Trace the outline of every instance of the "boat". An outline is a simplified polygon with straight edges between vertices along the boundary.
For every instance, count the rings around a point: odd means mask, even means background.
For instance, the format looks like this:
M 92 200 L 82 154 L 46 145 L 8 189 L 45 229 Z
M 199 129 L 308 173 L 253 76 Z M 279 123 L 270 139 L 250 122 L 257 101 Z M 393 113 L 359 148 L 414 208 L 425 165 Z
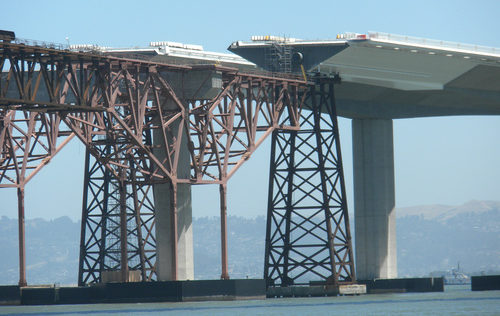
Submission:
M 459 285 L 470 284 L 471 280 L 469 276 L 464 273 L 460 271 L 460 265 L 458 262 L 457 269 L 453 268 L 444 275 L 443 274 L 444 284 L 447 285 Z

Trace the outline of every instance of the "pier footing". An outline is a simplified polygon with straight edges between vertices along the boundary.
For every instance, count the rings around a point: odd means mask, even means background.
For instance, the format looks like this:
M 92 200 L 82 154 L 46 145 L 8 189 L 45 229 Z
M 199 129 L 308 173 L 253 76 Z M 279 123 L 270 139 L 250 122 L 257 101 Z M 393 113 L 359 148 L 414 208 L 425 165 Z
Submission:
M 351 284 L 347 285 L 332 286 L 324 285 L 297 286 L 277 287 L 269 287 L 267 290 L 267 298 L 297 297 L 318 297 L 327 296 L 350 295 L 355 295 L 366 294 L 366 286 L 363 284 Z
M 471 279 L 471 290 L 474 291 L 496 290 L 500 290 L 500 275 L 489 275 L 485 276 L 472 276 Z
M 151 282 L 107 283 L 81 287 L 57 287 L 51 286 L 25 287 L 13 292 L 6 287 L 0 288 L 0 294 L 5 293 L 5 297 L 12 297 L 9 304 L 36 305 L 66 304 L 111 303 L 160 302 L 210 301 L 225 300 L 260 299 L 265 299 L 266 295 L 265 283 L 264 279 L 236 279 L 234 280 L 209 280 L 187 281 L 167 281 Z M 14 292 L 18 293 L 18 298 L 16 302 Z
M 20 287 L 17 285 L 2 285 L 4 286 L 0 286 L 0 305 L 16 305 L 20 303 L 21 299 L 20 291 Z
M 358 280 L 358 283 L 366 285 L 367 291 L 368 294 L 389 293 L 414 292 L 444 292 L 444 280 L 440 277 L 431 277 L 429 278 L 408 278 L 386 279 L 364 280 Z

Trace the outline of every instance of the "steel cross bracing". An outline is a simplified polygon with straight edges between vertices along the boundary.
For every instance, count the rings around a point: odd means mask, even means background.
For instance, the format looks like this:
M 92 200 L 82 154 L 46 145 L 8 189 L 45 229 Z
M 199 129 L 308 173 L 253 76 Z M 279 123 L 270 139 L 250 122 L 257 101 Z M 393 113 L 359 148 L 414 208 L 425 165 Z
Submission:
M 70 139 L 71 132 L 66 129 L 60 131 L 60 118 L 55 114 L 35 112 L 10 110 L 0 109 L 0 164 L 2 167 L 0 170 L 0 187 L 12 187 L 16 188 L 24 185 L 29 182 L 42 167 L 49 162 L 53 155 L 59 151 Z M 63 143 L 57 143 L 65 138 L 67 140 Z
M 221 93 L 212 100 L 190 102 L 189 124 L 194 156 L 193 162 L 192 177 L 199 183 L 216 183 L 225 184 L 238 168 L 264 140 L 274 129 L 287 130 L 298 130 L 299 109 L 302 101 L 299 95 L 300 89 L 304 89 L 306 85 L 291 84 L 268 78 L 241 75 L 239 76 L 230 76 L 224 81 Z
M 17 138 L 8 132 L 13 128 L 11 116 L 22 111 L 29 122 L 51 118 L 50 128 L 34 134 L 37 142 L 44 137 L 54 141 L 59 136 L 76 135 L 87 147 L 87 156 L 82 221 L 81 253 L 79 283 L 99 282 L 102 270 L 122 270 L 122 278 L 126 280 L 129 269 L 140 271 L 143 280 L 154 279 L 155 270 L 154 209 L 151 187 L 156 183 L 170 183 L 171 191 L 176 192 L 177 183 L 205 184 L 216 183 L 221 186 L 221 232 L 223 243 L 222 276 L 227 278 L 227 253 L 225 219 L 227 181 L 263 140 L 275 129 L 297 129 L 302 90 L 308 85 L 299 79 L 243 74 L 232 68 L 174 66 L 143 61 L 80 53 L 8 43 L 0 43 L 0 69 L 2 73 L 0 84 L 0 142 L 2 150 L 0 173 L 5 175 L 12 170 L 12 160 L 17 171 L 38 158 L 29 147 L 30 134 L 34 129 L 33 123 L 19 130 L 25 137 L 16 150 L 24 146 L 22 160 L 17 160 L 12 147 Z M 221 75 L 221 87 L 216 96 L 209 99 L 186 96 L 182 88 L 175 91 L 172 82 L 183 82 L 185 74 L 206 69 Z M 189 179 L 176 178 L 182 137 L 188 137 L 192 172 Z M 176 200 L 172 199 L 172 235 L 176 241 Z M 59 123 L 63 121 L 70 131 L 58 133 Z M 46 157 L 52 157 L 60 147 L 47 149 Z M 1 181 L 13 183 L 12 177 L 2 177 Z M 175 259 L 173 266 L 174 278 L 177 269 Z M 153 134 L 159 141 L 153 143 Z M 176 252 L 174 241 L 173 257 Z
M 122 213 L 120 207 L 120 182 L 111 177 L 110 173 L 103 164 L 98 161 L 87 151 L 86 153 L 82 220 L 78 284 L 83 285 L 88 283 L 101 281 L 101 271 L 121 271 L 122 247 L 121 231 Z M 127 251 L 128 269 L 140 271 L 142 280 L 151 281 L 154 277 L 154 272 L 156 252 L 154 225 L 154 204 L 152 198 L 152 185 L 136 185 L 132 180 L 126 194 L 126 207 L 125 218 Z
M 20 268 L 20 285 L 26 285 L 25 257 L 24 210 L 24 204 L 25 186 L 51 159 L 59 151 L 72 139 L 73 134 L 66 130 L 60 130 L 60 118 L 54 114 L 37 112 L 9 110 L 0 108 L 0 188 L 16 188 L 18 197 L 18 211 L 19 225 L 18 229 Z
M 306 285 L 311 281 L 320 281 L 330 284 L 350 283 L 356 281 L 354 266 L 342 164 L 338 129 L 333 90 L 333 79 L 323 79 L 308 92 L 301 116 L 301 131 L 277 130 L 273 132 L 272 141 L 267 221 L 264 277 L 268 287 L 277 286 Z

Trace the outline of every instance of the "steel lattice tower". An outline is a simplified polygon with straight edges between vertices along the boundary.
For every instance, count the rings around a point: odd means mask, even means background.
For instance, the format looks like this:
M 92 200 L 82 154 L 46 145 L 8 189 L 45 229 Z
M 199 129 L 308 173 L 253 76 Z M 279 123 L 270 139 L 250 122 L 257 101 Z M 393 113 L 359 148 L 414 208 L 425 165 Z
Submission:
M 155 280 L 156 245 L 154 227 L 154 218 L 155 210 L 153 201 L 151 185 L 140 185 L 131 181 L 119 181 L 111 176 L 110 172 L 86 150 L 82 220 L 78 282 L 80 286 L 90 283 L 98 283 L 102 281 L 102 271 L 121 271 L 122 259 L 121 251 L 124 249 L 128 261 L 126 265 L 130 271 L 140 271 L 141 280 Z M 122 240 L 126 240 L 126 245 L 122 245 Z M 125 236 L 122 238 L 122 229 Z
M 273 286 L 305 285 L 312 281 L 324 281 L 328 284 L 350 283 L 356 281 L 344 181 L 336 112 L 334 100 L 334 79 L 322 79 L 308 91 L 301 115 L 301 127 L 299 131 L 277 130 L 273 132 L 272 141 L 267 220 L 264 278 L 268 287 Z

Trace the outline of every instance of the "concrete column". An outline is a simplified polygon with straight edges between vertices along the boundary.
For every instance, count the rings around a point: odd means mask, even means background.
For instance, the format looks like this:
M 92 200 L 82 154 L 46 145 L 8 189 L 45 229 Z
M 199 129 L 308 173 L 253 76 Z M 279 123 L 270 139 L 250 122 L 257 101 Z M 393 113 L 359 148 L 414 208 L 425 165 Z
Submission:
M 352 119 L 353 149 L 355 233 L 356 272 L 358 280 L 365 280 L 377 278 L 397 278 L 396 235 L 394 164 L 393 141 L 393 124 L 391 120 L 367 119 Z
M 156 210 L 156 236 L 157 256 L 156 260 L 158 280 L 162 281 L 173 280 L 173 273 L 172 269 L 173 263 L 172 249 L 173 245 L 171 230 L 170 189 L 170 184 L 159 184 L 154 186 L 154 191 Z M 177 280 L 194 280 L 193 246 L 192 223 L 191 194 L 191 185 L 187 184 L 178 184 L 177 191 L 178 210 L 177 223 Z
M 26 268 L 25 233 L 25 218 L 24 195 L 24 185 L 22 185 L 17 188 L 18 202 L 18 227 L 19 249 L 19 282 L 18 284 L 21 288 L 27 286 L 26 275 Z
M 170 183 L 154 185 L 153 189 L 156 209 L 156 237 L 157 259 L 156 264 L 158 280 L 174 280 L 173 269 L 173 249 L 174 245 L 171 222 L 172 218 Z M 194 266 L 192 224 L 191 184 L 177 184 L 177 280 L 194 280 Z M 192 70 L 183 74 L 168 74 L 168 81 L 179 98 L 182 96 L 191 100 L 204 100 L 211 99 L 218 95 L 222 88 L 222 74 L 216 71 L 200 69 L 196 71 Z M 177 179 L 190 179 L 190 154 L 188 148 L 188 138 L 184 133 L 181 142 Z M 153 134 L 153 143 L 161 145 L 163 143 L 161 131 L 157 130 Z M 178 108 L 171 99 L 165 106 L 165 110 Z M 164 159 L 165 155 L 164 151 L 156 149 L 154 154 L 160 159 Z M 172 129 L 177 130 L 178 125 L 174 125 Z M 167 141 L 172 142 L 172 138 Z
M 153 188 L 156 212 L 155 217 L 156 222 L 155 226 L 157 258 L 156 264 L 158 280 L 163 281 L 171 280 L 175 279 L 172 268 L 174 263 L 173 249 L 174 245 L 172 233 L 171 184 L 166 182 L 165 184 L 156 184 Z M 191 184 L 177 184 L 177 280 L 194 280 L 194 266 L 192 224 Z M 177 177 L 180 179 L 188 179 L 190 175 L 190 158 L 188 148 L 188 140 L 184 133 L 181 143 Z M 153 134 L 153 143 L 163 145 L 161 131 L 155 131 Z M 164 159 L 165 155 L 165 151 L 155 150 L 155 154 L 159 159 Z M 167 106 L 175 106 L 172 100 Z M 175 131 L 178 125 L 174 126 Z

